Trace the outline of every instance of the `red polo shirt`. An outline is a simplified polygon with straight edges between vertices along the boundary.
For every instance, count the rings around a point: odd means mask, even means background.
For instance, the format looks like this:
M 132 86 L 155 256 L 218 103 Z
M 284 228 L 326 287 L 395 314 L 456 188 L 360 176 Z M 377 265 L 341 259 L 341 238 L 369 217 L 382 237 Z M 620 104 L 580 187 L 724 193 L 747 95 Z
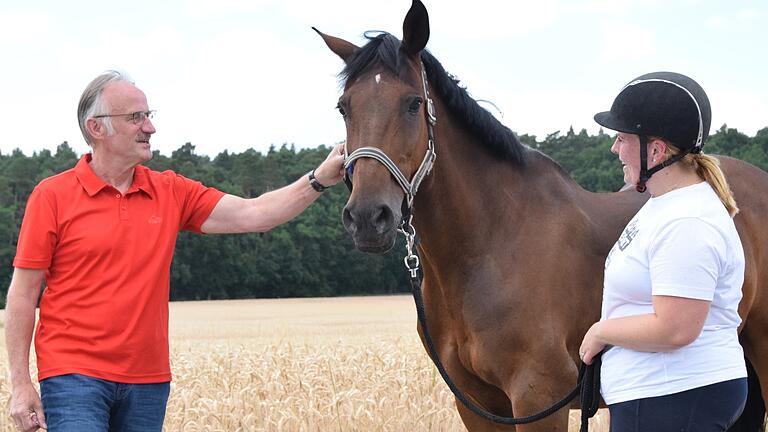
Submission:
M 181 230 L 198 231 L 224 193 L 169 171 L 156 172 L 142 166 L 136 166 L 132 185 L 124 195 L 97 177 L 88 163 L 91 157 L 90 153 L 82 157 L 74 168 L 40 182 L 29 197 L 13 265 L 20 268 L 45 269 L 46 288 L 43 293 L 35 338 L 39 379 L 72 373 L 125 383 L 144 383 L 165 382 L 171 379 L 168 345 L 168 308 L 170 269 L 177 233 Z

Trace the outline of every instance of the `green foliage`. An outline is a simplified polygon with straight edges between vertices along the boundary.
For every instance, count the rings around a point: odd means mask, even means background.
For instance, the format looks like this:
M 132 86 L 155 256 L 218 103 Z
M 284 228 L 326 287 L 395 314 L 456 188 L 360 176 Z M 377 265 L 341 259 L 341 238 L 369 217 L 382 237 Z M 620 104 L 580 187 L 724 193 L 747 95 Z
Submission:
M 615 155 L 609 151 L 614 138 L 600 131 L 597 136 L 589 136 L 585 129 L 576 135 L 572 129 L 565 135 L 560 135 L 558 131 L 549 135 L 541 142 L 537 142 L 534 137 L 526 136 L 524 142 L 548 155 L 558 162 L 571 176 L 577 182 L 588 190 L 599 192 L 616 191 L 623 185 L 623 177 L 620 163 L 618 163 Z
M 404 249 L 402 238 L 386 255 L 373 255 L 357 252 L 339 220 L 349 193 L 342 185 L 328 191 L 296 219 L 265 234 L 213 235 L 180 234 L 171 270 L 171 299 L 177 300 L 326 296 L 404 292 L 409 288 L 402 263 Z M 155 170 L 171 170 L 229 193 L 245 197 L 255 197 L 294 181 L 318 165 L 330 151 L 329 146 L 298 150 L 291 146 L 271 147 L 266 155 L 251 149 L 238 154 L 224 151 L 212 159 L 195 153 L 195 145 L 187 142 L 168 157 L 157 153 L 146 165 Z M 53 153 L 45 150 L 28 157 L 18 150 L 8 155 L 0 155 L 0 307 L 4 306 L 5 294 L 12 272 L 12 259 L 27 197 L 39 180 L 73 167 L 78 157 L 65 141 Z M 569 130 L 566 134 L 554 133 L 539 142 L 535 136 L 520 135 L 522 142 L 549 155 L 586 189 L 594 191 L 614 191 L 622 186 L 622 171 L 616 157 L 609 150 L 614 137 L 601 131 L 595 136 Z M 768 172 L 768 128 L 762 129 L 752 138 L 724 125 L 707 140 L 707 153 L 730 155 L 750 162 Z

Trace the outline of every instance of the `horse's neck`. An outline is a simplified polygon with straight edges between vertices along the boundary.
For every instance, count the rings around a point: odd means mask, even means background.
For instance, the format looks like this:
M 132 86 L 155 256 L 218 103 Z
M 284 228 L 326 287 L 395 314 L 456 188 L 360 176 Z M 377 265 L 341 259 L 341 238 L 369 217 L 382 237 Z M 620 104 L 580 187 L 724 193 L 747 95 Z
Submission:
M 423 248 L 427 254 L 451 252 L 451 245 L 458 247 L 465 256 L 484 253 L 484 244 L 489 235 L 497 235 L 514 236 L 516 229 L 515 221 L 525 212 L 536 211 L 536 197 L 530 197 L 525 188 L 527 173 L 509 162 L 497 158 L 481 147 L 481 143 L 461 130 L 441 131 L 436 142 L 437 157 L 432 173 L 425 181 L 416 197 L 414 212 L 414 222 L 423 242 Z
M 451 137 L 451 141 L 436 143 L 438 155 L 433 172 L 417 195 L 414 222 L 421 237 L 423 253 L 431 257 L 430 263 L 441 268 L 458 266 L 460 260 L 468 260 L 495 252 L 491 245 L 503 245 L 506 251 L 527 250 L 533 243 L 549 240 L 557 242 L 567 236 L 579 235 L 584 245 L 597 254 L 607 253 L 627 219 L 639 206 L 639 199 L 615 194 L 595 194 L 583 190 L 552 160 L 534 150 L 526 150 L 526 163 L 520 166 L 498 158 L 482 148 L 482 144 L 460 131 L 445 131 L 441 136 Z

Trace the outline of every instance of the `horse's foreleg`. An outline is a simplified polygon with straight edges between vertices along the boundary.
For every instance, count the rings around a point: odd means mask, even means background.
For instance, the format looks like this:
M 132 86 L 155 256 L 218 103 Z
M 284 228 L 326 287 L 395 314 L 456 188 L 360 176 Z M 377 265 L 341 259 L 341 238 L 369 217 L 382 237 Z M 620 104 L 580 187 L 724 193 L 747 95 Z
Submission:
M 464 367 L 456 354 L 455 350 L 449 350 L 453 352 L 445 352 L 444 365 L 451 378 L 467 399 L 480 408 L 499 416 L 512 417 L 511 405 L 505 393 L 500 389 L 485 382 Z M 465 407 L 462 402 L 456 399 L 457 410 L 465 426 L 469 432 L 476 432 L 493 431 L 504 432 L 515 431 L 514 426 L 500 424 L 484 419 Z
M 526 372 L 517 374 L 512 378 L 507 391 L 516 417 L 529 416 L 540 412 L 550 407 L 567 395 L 575 386 L 577 378 L 577 371 L 567 354 L 563 352 L 563 362 L 555 363 L 551 357 L 547 360 L 536 361 L 532 359 L 531 364 L 521 366 L 519 370 Z M 555 431 L 564 432 L 568 431 L 569 411 L 570 403 L 563 408 L 543 419 L 536 422 L 518 426 L 517 432 L 534 432 Z
M 460 401 L 456 400 L 457 409 L 465 426 L 469 432 L 477 432 L 486 431 L 503 432 L 516 431 L 515 426 L 494 423 L 479 416 L 465 407 Z M 483 406 L 472 398 L 473 402 L 477 405 Z
M 513 415 L 507 396 L 499 389 L 484 382 L 464 369 L 463 373 L 452 372 L 452 376 L 455 376 L 454 381 L 464 394 L 465 397 L 475 405 L 483 410 L 500 416 L 509 417 Z M 460 416 L 465 426 L 469 432 L 481 432 L 485 431 L 502 432 L 516 431 L 515 426 L 499 424 L 485 419 L 466 408 L 462 402 L 456 399 L 456 405 Z
M 519 370 L 526 371 L 511 379 L 507 393 L 496 387 L 488 384 L 466 370 L 459 364 L 452 365 L 454 379 L 471 401 L 485 410 L 501 416 L 510 417 L 526 417 L 545 410 L 568 394 L 576 384 L 577 370 L 569 358 L 563 365 L 555 370 L 537 372 L 535 364 L 519 365 Z M 458 399 L 456 405 L 463 421 L 469 432 L 484 431 L 547 432 L 552 431 L 567 432 L 568 428 L 570 404 L 542 420 L 523 425 L 514 426 L 495 423 L 484 418 L 467 409 Z

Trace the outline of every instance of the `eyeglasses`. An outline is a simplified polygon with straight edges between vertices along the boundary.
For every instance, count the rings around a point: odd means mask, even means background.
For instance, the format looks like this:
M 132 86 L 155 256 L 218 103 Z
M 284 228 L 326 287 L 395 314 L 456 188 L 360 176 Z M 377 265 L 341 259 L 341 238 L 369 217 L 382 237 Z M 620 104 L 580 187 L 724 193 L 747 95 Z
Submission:
M 131 113 L 121 114 L 114 114 L 96 115 L 92 118 L 116 117 L 123 116 L 127 116 L 131 122 L 135 125 L 139 125 L 144 123 L 146 119 L 152 119 L 157 111 L 151 110 L 149 111 L 140 111 Z

